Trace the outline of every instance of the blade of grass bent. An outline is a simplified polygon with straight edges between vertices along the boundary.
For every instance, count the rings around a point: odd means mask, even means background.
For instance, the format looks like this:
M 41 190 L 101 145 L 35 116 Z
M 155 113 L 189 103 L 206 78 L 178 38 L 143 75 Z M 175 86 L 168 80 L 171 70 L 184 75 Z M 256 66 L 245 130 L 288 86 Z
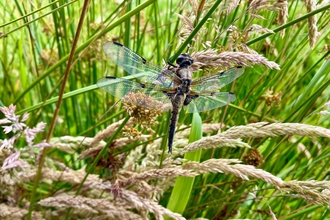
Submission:
M 89 92 L 100 88 L 95 84 L 82 88 L 80 88 L 76 90 L 68 92 L 63 95 L 63 100 L 74 97 L 75 96 Z M 43 106 L 46 106 L 51 104 L 56 103 L 59 97 L 57 96 L 52 98 L 51 98 L 43 102 L 38 103 L 32 106 L 26 108 L 17 112 L 17 114 L 22 114 L 26 112 L 30 112 L 39 108 Z M 126 79 L 133 79 L 139 76 L 138 74 L 134 74 L 136 75 L 131 75 L 123 77 L 121 78 Z M 111 84 L 110 82 L 109 85 Z

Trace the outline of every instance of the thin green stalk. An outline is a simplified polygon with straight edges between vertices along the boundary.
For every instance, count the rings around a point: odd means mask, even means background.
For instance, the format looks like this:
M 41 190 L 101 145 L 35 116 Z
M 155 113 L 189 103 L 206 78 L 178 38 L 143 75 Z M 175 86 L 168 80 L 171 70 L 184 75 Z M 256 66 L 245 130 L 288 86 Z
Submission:
M 94 84 L 89 86 L 65 93 L 62 98 L 63 98 L 63 100 L 74 97 L 75 96 L 90 92 L 99 88 L 98 86 Z M 59 96 L 58 96 L 51 98 L 46 100 L 46 101 L 38 103 L 32 106 L 31 106 L 19 111 L 17 111 L 17 114 L 22 114 L 26 112 L 30 112 L 39 108 L 43 106 L 46 106 L 57 102 L 59 98 Z M 133 79 L 137 77 L 137 75 L 128 75 L 130 76 L 122 77 L 124 79 Z

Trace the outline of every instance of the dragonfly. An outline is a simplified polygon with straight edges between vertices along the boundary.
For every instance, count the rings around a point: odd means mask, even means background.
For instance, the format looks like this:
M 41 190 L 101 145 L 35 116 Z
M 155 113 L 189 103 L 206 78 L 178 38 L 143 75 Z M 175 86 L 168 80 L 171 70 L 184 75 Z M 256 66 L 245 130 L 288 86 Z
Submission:
M 176 60 L 176 65 L 169 63 L 168 69 L 160 66 L 152 64 L 142 57 L 128 48 L 117 42 L 108 42 L 103 45 L 103 49 L 107 56 L 130 75 L 134 76 L 135 80 L 131 80 L 126 78 L 119 78 L 112 76 L 107 76 L 97 81 L 97 86 L 113 96 L 123 100 L 125 102 L 130 102 L 135 105 L 147 108 L 159 110 L 163 104 L 169 103 L 172 107 L 168 136 L 168 153 L 172 153 L 172 146 L 179 113 L 182 107 L 185 106 L 188 113 L 203 112 L 224 106 L 231 102 L 233 102 L 236 98 L 233 92 L 220 92 L 219 90 L 226 85 L 232 82 L 244 73 L 244 68 L 239 66 L 227 70 L 213 75 L 200 77 L 195 79 L 192 78 L 191 64 L 195 61 L 191 56 L 185 53 L 178 56 Z M 140 93 L 145 95 L 149 101 L 142 102 L 126 98 L 131 93 L 136 94 Z

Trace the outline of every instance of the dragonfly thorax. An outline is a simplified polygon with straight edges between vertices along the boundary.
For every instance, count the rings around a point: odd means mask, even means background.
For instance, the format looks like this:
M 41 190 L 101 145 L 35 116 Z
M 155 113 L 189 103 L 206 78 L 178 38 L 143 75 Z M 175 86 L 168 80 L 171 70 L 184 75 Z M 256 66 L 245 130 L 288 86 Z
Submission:
M 176 74 L 181 80 L 181 84 L 188 86 L 190 86 L 192 81 L 192 73 L 189 68 L 178 68 L 176 72 Z
M 187 87 L 188 91 L 186 93 L 189 91 L 189 86 L 191 85 L 192 81 L 190 78 L 185 78 L 181 79 L 181 84 L 183 87 Z
M 177 87 L 177 94 L 181 95 L 186 94 L 189 92 L 189 86 L 183 85 L 181 85 Z

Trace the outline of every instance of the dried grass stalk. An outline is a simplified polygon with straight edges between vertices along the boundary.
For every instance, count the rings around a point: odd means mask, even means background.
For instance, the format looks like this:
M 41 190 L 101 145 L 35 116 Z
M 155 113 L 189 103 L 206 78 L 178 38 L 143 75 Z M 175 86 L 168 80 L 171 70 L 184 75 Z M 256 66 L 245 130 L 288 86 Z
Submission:
M 324 0 L 320 2 L 319 3 L 316 7 L 318 9 L 323 7 L 329 4 L 330 4 L 330 0 Z
M 146 211 L 150 212 L 154 214 L 156 219 L 163 219 L 163 215 L 166 215 L 171 218 L 181 220 L 185 219 L 180 214 L 174 213 L 171 211 L 163 207 L 156 202 L 142 197 L 135 192 L 120 188 L 113 194 L 116 194 L 116 203 L 118 203 L 122 206 L 124 206 L 130 208 L 134 208 L 141 212 L 142 211 Z M 91 183 L 89 187 L 92 189 L 96 189 L 109 191 L 110 190 L 114 193 L 113 186 L 110 182 L 104 182 L 102 183 Z
M 297 123 L 278 123 L 258 122 L 260 123 L 255 123 L 242 126 L 235 126 L 220 134 L 221 135 L 226 138 L 245 138 L 243 137 L 250 138 L 257 138 L 274 137 L 280 135 L 295 135 L 312 137 L 314 136 L 325 137 L 330 138 L 330 130 L 325 128 L 303 124 Z
M 202 126 L 202 131 L 204 134 L 208 134 L 219 130 L 220 127 L 223 128 L 226 126 L 223 124 L 219 125 L 219 123 L 210 124 L 206 123 L 203 123 Z M 178 131 L 176 134 L 176 136 L 179 140 L 179 138 L 184 138 L 189 136 L 191 132 L 191 128 L 186 128 L 186 126 L 181 126 L 177 129 L 179 130 L 183 129 L 182 131 Z
M 85 166 L 79 170 L 73 171 L 75 170 L 70 170 L 68 169 L 64 171 L 59 171 L 48 168 L 43 168 L 42 171 L 41 180 L 47 182 L 59 181 L 63 181 L 74 184 L 80 184 L 84 178 L 86 174 L 85 170 Z M 20 172 L 18 175 L 21 181 L 24 182 L 33 182 L 35 178 L 37 171 L 35 170 L 24 170 L 24 172 Z M 89 174 L 84 184 L 87 185 L 94 182 L 100 182 L 103 180 L 98 177 L 98 175 L 90 174 Z
M 165 208 L 153 201 L 148 199 L 145 199 L 137 195 L 135 192 L 126 190 L 122 190 L 121 194 L 120 195 L 117 199 L 120 201 L 125 202 L 138 210 L 146 210 L 154 214 L 156 219 L 163 220 L 163 215 L 165 215 L 171 218 L 179 220 L 184 220 L 185 218 L 180 215 L 181 214 L 175 213 Z
M 91 138 L 82 136 L 72 137 L 74 136 L 64 136 L 60 137 L 52 138 L 50 141 L 50 143 L 52 147 L 70 154 L 76 153 L 78 149 L 90 146 L 94 139 L 95 138 Z M 102 141 L 98 143 L 100 144 L 98 145 L 104 146 L 106 142 Z
M 317 19 L 316 15 L 314 15 L 309 17 L 308 18 L 308 34 L 310 47 L 314 47 L 318 38 L 320 34 L 318 31 L 317 24 Z M 314 0 L 305 0 L 305 4 L 307 9 L 307 12 L 310 12 L 316 9 L 316 1 Z
M 319 189 L 329 189 L 329 182 L 327 181 L 323 181 L 319 182 L 315 181 L 289 181 L 284 184 L 281 188 L 284 189 L 289 189 L 297 193 L 299 197 L 301 197 L 310 202 L 319 205 L 323 205 L 323 203 L 329 206 L 330 204 L 330 194 L 326 193 L 323 193 L 323 191 L 320 192 Z M 294 196 L 297 196 L 297 194 L 294 194 Z
M 284 7 L 286 3 L 284 1 L 278 0 L 274 4 L 270 4 L 274 2 L 275 1 L 261 0 L 253 0 L 250 4 L 250 9 L 252 14 L 255 14 L 257 10 L 265 9 L 268 10 L 272 11 L 279 10 Z
M 189 4 L 190 5 L 195 16 L 198 14 L 199 5 L 199 1 L 197 0 L 188 0 Z
M 188 152 L 196 151 L 198 149 L 207 149 L 221 147 L 225 146 L 230 147 L 245 147 L 250 148 L 250 147 L 247 143 L 243 142 L 239 139 L 229 138 L 227 138 L 220 134 L 221 135 L 216 135 L 208 137 L 206 137 L 187 145 L 180 153 L 181 154 Z
M 107 201 L 107 199 L 96 199 L 88 198 L 80 196 L 76 196 L 64 194 L 61 194 L 56 196 L 47 198 L 40 201 L 39 202 L 40 205 L 50 207 L 55 207 L 61 210 L 69 208 L 72 208 L 82 215 L 86 215 L 91 217 L 94 215 L 99 215 L 100 213 L 105 214 L 108 218 L 113 219 L 144 219 L 139 215 L 131 211 L 127 210 L 129 207 L 115 205 L 114 203 Z
M 123 119 L 119 121 L 110 125 L 105 129 L 97 134 L 95 136 L 93 140 L 90 144 L 90 146 L 94 146 L 96 145 L 102 140 L 107 137 L 111 137 L 124 120 L 125 119 Z M 135 125 L 137 122 L 138 121 L 134 118 L 130 118 L 126 124 L 126 126 Z
M 252 0 L 250 4 L 250 8 L 253 14 L 254 14 L 255 11 L 263 7 L 268 1 L 266 0 Z
M 193 24 L 188 17 L 183 15 L 177 14 L 181 21 L 183 25 L 183 29 L 182 27 L 181 30 L 179 34 L 180 37 L 183 41 L 186 40 L 191 33 L 194 29 L 194 25 Z M 195 41 L 197 36 L 191 40 Z
M 330 181 L 322 181 L 311 180 L 307 181 L 292 181 L 286 182 L 285 186 L 290 186 L 291 184 L 296 185 L 298 184 L 300 187 L 311 188 L 317 189 L 320 190 L 329 189 L 330 191 Z
M 180 168 L 165 168 L 161 169 L 154 169 L 146 171 L 142 173 L 136 174 L 134 174 L 129 178 L 125 181 L 124 181 L 119 185 L 127 187 L 128 186 L 134 184 L 138 181 L 148 181 L 152 179 L 157 179 L 181 176 L 189 177 L 193 177 L 197 175 L 199 175 L 191 172 L 191 171 L 179 169 Z
M 272 210 L 270 206 L 268 204 L 269 209 L 269 213 L 270 217 L 274 220 L 277 220 L 277 218 L 275 214 Z
M 241 52 L 223 52 L 219 54 L 216 53 L 216 50 L 212 49 L 208 49 L 208 50 L 192 53 L 192 57 L 194 58 L 194 62 L 191 67 L 194 72 L 202 68 L 216 68 L 223 67 L 227 68 L 235 66 L 245 66 L 262 65 L 272 69 L 280 69 L 279 65 L 272 61 L 268 61 L 266 58 L 261 55 L 257 54 L 252 54 Z
M 233 11 L 233 10 L 237 8 L 240 2 L 240 0 L 229 0 L 227 4 L 227 8 L 226 11 L 227 15 Z
M 151 136 L 149 135 L 142 135 L 132 138 L 120 138 L 115 141 L 112 146 L 114 148 L 119 148 L 125 146 L 126 146 L 131 143 L 140 140 L 145 140 Z M 99 142 L 97 146 L 92 147 L 85 150 L 79 155 L 79 159 L 84 159 L 90 157 L 92 157 L 99 153 L 106 144 L 106 142 L 102 141 L 100 142 Z M 91 146 L 90 144 L 89 146 Z
M 272 30 L 267 28 L 262 27 L 261 25 L 253 24 L 247 29 L 247 32 L 251 32 L 266 33 L 274 34 L 276 33 Z
M 285 182 L 281 179 L 263 170 L 255 168 L 254 166 L 241 164 L 236 164 L 241 162 L 237 159 L 210 159 L 201 163 L 195 162 L 188 162 L 183 165 L 183 169 L 189 169 L 201 174 L 210 172 L 215 173 L 219 173 L 217 172 L 228 174 L 232 174 L 242 179 L 249 180 L 248 175 L 255 178 L 260 179 L 268 183 L 274 184 L 275 186 L 280 187 Z
M 279 4 L 279 8 L 277 20 L 278 25 L 282 25 L 286 23 L 287 22 L 288 14 L 288 1 L 286 0 L 277 0 L 277 4 Z M 285 33 L 285 29 L 284 29 L 280 31 L 280 34 L 282 38 L 284 37 Z
M 0 219 L 23 219 L 25 218 L 28 211 L 27 209 L 14 207 L 8 206 L 6 204 L 2 203 L 1 205 L 0 203 Z M 35 220 L 42 220 L 45 218 L 43 218 L 41 213 L 34 211 L 33 210 L 31 217 Z

